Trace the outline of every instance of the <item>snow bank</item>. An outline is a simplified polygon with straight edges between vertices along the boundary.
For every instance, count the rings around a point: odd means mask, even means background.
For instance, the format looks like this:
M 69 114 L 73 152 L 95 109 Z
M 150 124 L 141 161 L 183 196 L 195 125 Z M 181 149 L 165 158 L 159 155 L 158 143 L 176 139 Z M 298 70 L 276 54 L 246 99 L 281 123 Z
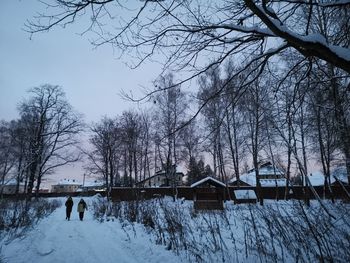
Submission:
M 147 201 L 119 202 L 110 206 L 115 210 L 104 216 L 103 223 L 93 218 L 94 211 L 99 210 L 94 204 L 105 205 L 105 199 L 99 196 L 84 198 L 90 208 L 86 213 L 84 221 L 79 221 L 76 206 L 80 198 L 73 198 L 74 204 L 71 221 L 65 221 L 65 210 L 64 205 L 41 222 L 22 238 L 9 243 L 1 241 L 2 253 L 5 262 L 98 262 L 234 262 L 296 262 L 317 262 L 321 257 L 337 262 L 350 262 L 348 248 L 350 244 L 348 237 L 350 232 L 348 223 L 350 219 L 349 204 L 324 202 L 337 218 L 333 220 L 323 211 L 318 202 L 312 201 L 310 207 L 304 207 L 300 201 L 266 201 L 264 206 L 254 205 L 235 205 L 231 202 L 226 202 L 224 212 L 194 212 L 192 201 L 178 200 L 173 202 L 171 198 L 159 198 Z M 243 197 L 253 194 L 244 190 L 237 195 Z M 134 217 L 128 217 L 135 213 Z
M 150 242 L 149 237 L 143 229 L 141 225 L 131 226 L 124 226 L 117 220 L 100 223 L 92 218 L 92 198 L 84 198 L 88 205 L 89 210 L 85 214 L 84 221 L 80 221 L 76 209 L 80 198 L 73 198 L 74 204 L 70 222 L 65 220 L 65 207 L 63 206 L 58 209 L 48 217 L 43 220 L 22 238 L 9 243 L 2 240 L 0 244 L 2 248 L 1 252 L 5 262 L 17 263 L 34 262 L 38 263 L 69 262 L 82 262 L 86 263 L 107 262 L 135 263 L 144 262 L 179 262 L 178 257 L 169 251 Z M 66 201 L 63 197 L 61 200 Z

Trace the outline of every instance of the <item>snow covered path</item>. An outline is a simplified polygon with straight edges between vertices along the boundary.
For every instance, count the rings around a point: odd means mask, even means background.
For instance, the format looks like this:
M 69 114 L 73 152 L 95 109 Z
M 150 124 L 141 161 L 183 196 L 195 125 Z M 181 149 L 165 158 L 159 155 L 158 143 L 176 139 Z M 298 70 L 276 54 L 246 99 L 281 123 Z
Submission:
M 125 232 L 118 221 L 100 223 L 94 220 L 90 211 L 85 212 L 84 221 L 80 221 L 76 210 L 79 199 L 73 198 L 74 204 L 70 222 L 65 220 L 65 206 L 63 205 L 42 221 L 26 234 L 24 238 L 15 240 L 8 244 L 2 246 L 2 254 L 6 262 L 10 263 L 31 262 L 42 263 L 71 262 L 88 263 L 105 262 L 125 262 L 129 263 L 138 262 L 179 262 L 180 258 L 176 257 L 172 252 L 168 251 L 162 246 L 158 246 L 154 244 L 149 240 L 149 236 L 142 230 L 140 226 L 135 226 L 135 233 L 131 228 Z M 89 207 L 91 199 L 86 198 Z

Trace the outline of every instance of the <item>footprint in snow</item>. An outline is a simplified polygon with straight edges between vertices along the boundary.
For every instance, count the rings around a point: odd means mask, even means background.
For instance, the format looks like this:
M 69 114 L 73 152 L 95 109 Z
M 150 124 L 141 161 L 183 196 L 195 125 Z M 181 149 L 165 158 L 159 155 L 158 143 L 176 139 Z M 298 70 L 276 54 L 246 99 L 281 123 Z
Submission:
M 37 253 L 41 256 L 46 256 L 52 253 L 54 250 L 53 248 L 48 249 L 50 250 L 44 251 L 37 251 Z
M 46 256 L 52 253 L 55 249 L 53 247 L 51 242 L 39 242 L 41 243 L 37 246 L 36 251 L 37 249 L 37 254 L 41 256 Z

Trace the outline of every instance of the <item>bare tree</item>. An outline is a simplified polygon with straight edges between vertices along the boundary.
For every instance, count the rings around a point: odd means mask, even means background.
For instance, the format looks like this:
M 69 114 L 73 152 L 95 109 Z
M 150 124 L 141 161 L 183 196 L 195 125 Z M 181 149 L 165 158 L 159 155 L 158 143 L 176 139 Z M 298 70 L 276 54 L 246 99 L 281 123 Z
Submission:
M 244 104 L 242 107 L 246 121 L 245 126 L 247 133 L 247 137 L 246 144 L 251 154 L 256 178 L 256 183 L 259 200 L 261 205 L 263 204 L 263 199 L 261 193 L 261 186 L 259 172 L 261 155 L 262 151 L 266 146 L 268 136 L 266 133 L 267 129 L 266 124 L 267 111 L 266 106 L 269 105 L 268 100 L 268 88 L 267 83 L 263 80 L 259 78 L 259 81 L 252 84 L 244 95 Z
M 160 139 L 158 144 L 160 151 L 159 150 L 161 164 L 161 168 L 164 169 L 167 177 L 168 184 L 175 185 L 175 182 L 174 166 L 178 165 L 180 148 L 181 147 L 180 140 L 180 134 L 178 130 L 183 123 L 186 116 L 186 111 L 187 107 L 186 100 L 186 96 L 179 86 L 174 86 L 174 76 L 170 73 L 164 76 L 161 76 L 156 85 L 161 90 L 155 97 L 154 113 L 155 129 L 157 130 L 158 138 Z
M 331 65 L 329 68 L 329 81 L 331 89 L 331 101 L 333 104 L 334 115 L 336 128 L 338 149 L 344 154 L 348 177 L 348 183 L 350 183 L 350 132 L 349 134 L 350 126 L 350 97 L 349 93 L 350 85 L 348 78 L 346 81 L 336 78 L 335 70 Z
M 338 135 L 334 113 L 334 109 L 329 88 L 324 86 L 313 90 L 310 93 L 310 116 L 308 121 L 311 127 L 309 136 L 311 141 L 314 142 L 313 149 L 318 156 L 319 162 L 321 163 L 323 172 L 325 177 L 324 184 L 324 195 L 326 190 L 330 189 L 331 165 L 334 160 L 336 149 L 337 151 L 337 133 Z M 320 81 L 314 81 L 315 85 L 322 85 Z
M 46 85 L 30 89 L 31 97 L 27 100 L 22 102 L 19 107 L 21 117 L 29 143 L 30 162 L 29 167 L 28 186 L 27 191 L 30 195 L 36 180 L 36 193 L 38 193 L 43 176 L 51 174 L 56 168 L 79 160 L 80 154 L 74 150 L 79 142 L 77 136 L 82 129 L 82 123 L 81 116 L 73 111 L 71 106 L 66 99 L 63 91 L 59 86 Z
M 120 123 L 122 134 L 122 138 L 127 154 L 127 161 L 128 169 L 130 180 L 130 185 L 132 181 L 132 176 L 137 183 L 138 177 L 137 179 L 138 171 L 138 160 L 137 156 L 138 146 L 138 142 L 140 138 L 141 131 L 140 126 L 140 116 L 136 112 L 128 111 L 122 114 L 121 118 Z M 134 174 L 134 176 L 131 175 Z
M 92 134 L 89 140 L 92 146 L 92 150 L 87 152 L 88 161 L 87 168 L 90 173 L 97 175 L 102 175 L 107 189 L 107 198 L 109 198 L 110 188 L 114 186 L 118 169 L 119 160 L 121 158 L 117 148 L 121 145 L 120 140 L 118 137 L 120 132 L 115 120 L 104 117 L 100 122 L 96 124 L 91 128 Z
M 1 120 L 0 125 L 0 183 L 1 187 L 0 192 L 1 196 L 3 194 L 4 186 L 5 185 L 12 179 L 13 179 L 10 172 L 15 167 L 16 161 L 11 137 L 10 124 L 10 123 Z M 19 183 L 18 181 L 17 184 Z
M 284 85 L 280 86 L 278 92 L 275 92 L 272 101 L 270 115 L 268 119 L 269 124 L 273 129 L 273 133 L 275 133 L 277 137 L 277 141 L 279 141 L 282 148 L 282 154 L 287 158 L 283 158 L 287 163 L 285 171 L 286 177 L 285 198 L 287 198 L 289 194 L 289 188 L 291 181 L 292 170 L 293 160 L 292 156 L 293 150 L 293 146 L 292 142 L 294 129 L 294 117 L 293 104 L 297 102 L 295 102 L 295 96 L 293 84 L 294 83 L 291 80 L 285 81 Z
M 181 155 L 181 160 L 185 161 L 186 164 L 189 165 L 191 158 L 198 159 L 202 149 L 200 144 L 201 142 L 201 132 L 202 132 L 200 127 L 197 123 L 197 119 L 194 119 L 180 130 L 180 139 L 182 148 Z
M 350 125 L 350 120 L 345 116 L 349 116 L 349 90 L 350 86 L 348 74 L 344 74 L 342 70 L 340 70 L 338 66 L 328 61 L 317 60 L 313 68 L 313 79 L 314 83 L 319 83 L 319 85 L 315 85 L 316 90 L 324 90 L 326 94 L 330 95 L 325 103 L 324 107 L 332 108 L 334 115 L 329 111 L 327 115 L 336 121 L 333 133 L 335 133 L 341 143 L 340 143 L 338 148 L 343 154 L 345 158 L 345 164 L 347 168 L 348 178 L 348 182 L 350 182 L 350 137 L 349 133 Z M 314 22 L 309 26 L 320 33 L 329 41 L 340 44 L 345 47 L 349 47 L 350 43 L 349 34 L 342 31 L 349 29 L 349 4 L 348 8 L 342 10 L 348 17 L 339 16 L 339 11 L 326 12 L 318 7 L 316 8 L 317 12 L 313 17 Z M 349 54 L 349 50 L 348 52 L 344 54 Z
M 204 125 L 207 132 L 206 136 L 208 140 L 208 145 L 206 150 L 213 156 L 213 164 L 214 174 L 219 177 L 223 181 L 227 180 L 225 168 L 226 163 L 225 160 L 223 142 L 223 124 L 225 113 L 225 105 L 223 100 L 223 96 L 219 96 L 218 90 L 222 90 L 223 82 L 220 76 L 220 68 L 218 67 L 207 71 L 199 80 L 199 86 L 198 99 L 200 104 L 206 102 L 202 110 L 202 114 L 204 117 Z
M 223 98 L 224 99 L 225 115 L 223 124 L 225 132 L 229 147 L 229 154 L 232 160 L 234 173 L 236 178 L 239 186 L 240 174 L 240 164 L 243 159 L 246 155 L 245 144 L 245 131 L 246 130 L 242 129 L 244 121 L 244 115 L 241 109 L 242 102 L 241 95 L 242 97 L 241 88 L 241 84 L 240 82 L 241 76 L 233 77 L 232 76 L 236 70 L 233 61 L 229 61 L 224 67 L 225 73 L 225 78 L 222 83 L 226 83 L 226 86 Z
M 144 111 L 141 115 L 140 123 L 141 129 L 139 148 L 140 162 L 139 170 L 140 174 L 139 177 L 139 181 L 145 180 L 145 179 L 150 177 L 151 175 L 151 170 L 153 169 L 152 160 L 153 153 L 152 148 L 152 128 L 153 124 L 151 118 L 151 114 L 149 114 L 145 112 Z
M 30 145 L 27 132 L 25 127 L 25 123 L 21 119 L 16 121 L 11 121 L 10 126 L 10 131 L 12 140 L 12 144 L 14 155 L 16 159 L 16 167 L 14 172 L 13 172 L 17 182 L 16 193 L 19 191 L 19 186 L 20 182 L 24 183 L 24 190 L 27 189 L 29 173 L 29 168 L 31 163 Z

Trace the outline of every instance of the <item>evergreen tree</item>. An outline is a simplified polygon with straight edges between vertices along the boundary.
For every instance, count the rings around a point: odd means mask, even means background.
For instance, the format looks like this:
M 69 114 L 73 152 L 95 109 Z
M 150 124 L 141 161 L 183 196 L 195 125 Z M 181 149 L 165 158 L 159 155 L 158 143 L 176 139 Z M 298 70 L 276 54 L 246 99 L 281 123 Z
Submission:
M 213 174 L 213 172 L 210 166 L 209 165 L 205 165 L 203 160 L 201 159 L 197 162 L 195 158 L 191 156 L 187 174 L 188 178 L 188 184 L 191 184 L 196 182 L 208 176 L 212 176 Z

